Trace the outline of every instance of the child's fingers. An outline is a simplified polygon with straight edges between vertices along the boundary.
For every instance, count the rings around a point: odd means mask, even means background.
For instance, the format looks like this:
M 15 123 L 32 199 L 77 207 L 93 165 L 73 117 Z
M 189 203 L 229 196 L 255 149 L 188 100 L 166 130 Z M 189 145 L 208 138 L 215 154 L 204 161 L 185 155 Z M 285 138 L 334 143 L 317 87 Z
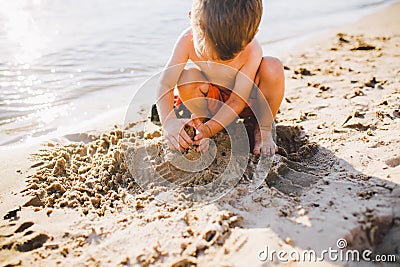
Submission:
M 187 143 L 180 135 L 178 141 L 179 142 L 179 146 L 184 149 L 185 149 L 189 148 L 189 144 L 187 144 Z
M 189 121 L 185 123 L 185 125 L 195 128 L 196 128 L 194 122 L 191 120 L 189 120 Z
M 209 141 L 207 138 L 206 142 L 203 143 L 205 143 L 203 148 L 202 151 L 203 153 L 208 151 L 209 149 Z
M 193 145 L 193 141 L 186 131 L 183 129 L 182 128 L 179 134 L 180 138 L 181 138 L 189 145 Z
M 202 132 L 199 132 L 194 138 L 195 143 L 194 141 L 195 146 L 196 145 L 199 145 L 202 139 L 204 139 L 204 136 Z
M 199 145 L 197 149 L 195 150 L 198 152 L 203 152 L 203 153 L 208 151 L 209 147 L 209 139 L 202 139 L 202 140 Z
M 181 119 L 182 124 L 182 128 L 186 127 L 184 126 L 189 126 L 194 128 L 195 127 L 194 124 L 191 119 Z
M 170 148 L 171 150 L 175 150 L 183 152 L 182 151 L 182 149 L 180 145 L 178 140 L 174 137 L 172 137 L 168 139 L 171 145 Z
M 186 149 L 190 147 L 189 146 L 193 143 L 192 142 L 189 136 L 187 136 L 186 132 L 182 132 L 179 136 L 179 143 L 181 146 L 182 147 Z M 186 137 L 185 135 L 186 133 Z

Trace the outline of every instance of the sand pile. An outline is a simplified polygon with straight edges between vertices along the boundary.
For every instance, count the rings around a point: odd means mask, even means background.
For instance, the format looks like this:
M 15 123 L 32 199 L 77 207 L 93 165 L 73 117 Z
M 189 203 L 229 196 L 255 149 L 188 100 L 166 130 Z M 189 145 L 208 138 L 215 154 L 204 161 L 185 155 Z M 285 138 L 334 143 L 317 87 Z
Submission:
M 29 176 L 27 181 L 29 185 L 23 192 L 30 195 L 34 196 L 32 200 L 28 201 L 27 206 L 42 206 L 52 208 L 58 208 L 67 207 L 76 208 L 81 207 L 83 213 L 87 214 L 89 210 L 94 211 L 101 215 L 108 209 L 114 211 L 123 204 L 126 191 L 135 187 L 135 183 L 125 163 L 124 156 L 122 148 L 123 140 L 135 141 L 135 136 L 121 130 L 115 129 L 97 136 L 93 135 L 88 136 L 89 143 L 77 142 L 65 145 L 57 145 L 50 143 L 38 153 L 32 156 L 34 163 L 33 167 L 35 171 L 34 175 Z

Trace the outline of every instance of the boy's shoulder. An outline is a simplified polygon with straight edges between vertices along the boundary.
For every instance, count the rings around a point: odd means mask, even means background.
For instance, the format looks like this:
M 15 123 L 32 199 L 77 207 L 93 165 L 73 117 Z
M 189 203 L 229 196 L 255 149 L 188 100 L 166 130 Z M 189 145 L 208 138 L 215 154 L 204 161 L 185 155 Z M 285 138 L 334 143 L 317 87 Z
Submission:
M 178 38 L 178 44 L 193 45 L 193 34 L 192 29 L 193 28 L 189 27 L 182 32 Z
M 192 53 L 194 49 L 193 34 L 192 29 L 189 27 L 182 32 L 178 38 L 175 44 L 175 48 L 174 49 L 175 51 L 179 51 L 179 53 L 186 53 L 190 56 Z
M 261 46 L 255 37 L 245 48 L 242 52 L 249 55 L 259 54 L 261 53 L 262 55 L 262 50 Z M 191 27 L 189 27 L 183 31 L 179 37 L 178 40 L 188 44 L 194 45 L 193 38 L 193 31 Z
M 244 50 L 237 55 L 234 60 L 239 67 L 240 69 L 245 67 L 246 66 L 253 68 L 258 67 L 262 59 L 263 55 L 262 47 L 256 39 L 252 39 L 254 40 L 248 44 L 244 49 Z
M 232 61 L 240 61 L 244 63 L 244 64 L 248 61 L 255 61 L 259 60 L 263 57 L 263 53 L 262 48 L 255 37 L 244 49 L 240 54 L 235 57 Z M 177 45 L 180 49 L 184 49 L 189 52 L 190 58 L 193 57 L 197 59 L 197 55 L 195 55 L 194 50 L 193 32 L 191 26 L 183 31 L 177 41 Z
M 242 52 L 243 56 L 244 55 L 248 58 L 262 58 L 263 54 L 262 48 L 257 39 L 255 37 L 244 49 Z

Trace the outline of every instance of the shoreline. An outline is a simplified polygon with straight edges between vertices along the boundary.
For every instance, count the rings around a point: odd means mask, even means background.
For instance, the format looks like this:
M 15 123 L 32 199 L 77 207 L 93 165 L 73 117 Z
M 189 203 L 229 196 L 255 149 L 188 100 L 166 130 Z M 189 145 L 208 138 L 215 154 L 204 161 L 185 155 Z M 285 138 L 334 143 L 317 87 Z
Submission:
M 2 215 L 28 201 L 32 196 L 23 196 L 19 192 L 27 186 L 27 175 L 36 175 L 38 188 L 26 192 L 39 193 L 41 189 L 51 191 L 66 187 L 66 194 L 77 199 L 79 203 L 70 200 L 67 204 L 76 205 L 72 208 L 59 208 L 67 196 L 58 195 L 52 205 L 49 194 L 40 199 L 43 203 L 33 207 L 23 207 L 16 220 L 3 220 L 0 224 L 0 245 L 6 248 L 0 251 L 1 265 L 56 265 L 73 265 L 180 266 L 190 265 L 207 266 L 265 266 L 257 259 L 257 253 L 268 245 L 269 249 L 291 251 L 313 249 L 318 252 L 329 247 L 336 248 L 337 239 L 345 238 L 353 249 L 371 249 L 377 254 L 394 253 L 399 243 L 399 229 L 394 222 L 400 215 L 400 141 L 396 139 L 400 134 L 398 104 L 400 99 L 399 80 L 400 65 L 392 59 L 398 57 L 400 34 L 398 34 L 400 3 L 397 2 L 350 25 L 340 27 L 307 44 L 300 45 L 299 51 L 285 58 L 287 82 L 287 92 L 278 117 L 278 141 L 289 152 L 287 157 L 277 156 L 266 184 L 250 195 L 245 184 L 241 184 L 225 197 L 209 205 L 199 208 L 181 203 L 177 207 L 156 201 L 150 192 L 130 192 L 117 185 L 116 192 L 100 196 L 100 206 L 92 206 L 85 198 L 85 192 L 93 190 L 94 195 L 100 193 L 83 182 L 66 186 L 53 163 L 59 162 L 62 154 L 75 159 L 82 167 L 86 162 L 77 156 L 76 147 L 63 146 L 65 140 L 51 141 L 43 148 L 41 144 L 0 147 L 0 166 L 3 170 L 0 189 L 0 211 Z M 105 132 L 100 136 L 91 137 L 87 135 L 75 137 L 89 140 L 81 148 L 99 150 L 91 159 L 91 168 L 95 174 L 103 171 L 103 163 L 117 156 L 123 138 L 114 130 Z M 36 153 L 44 148 L 43 169 L 30 168 L 38 160 L 28 161 Z M 327 260 L 317 266 L 342 266 L 347 262 L 332 262 Z M 81 175 L 73 166 L 63 166 L 65 173 Z M 104 139 L 109 140 L 110 151 L 100 152 Z M 124 168 L 116 158 L 110 165 L 118 171 Z M 160 138 L 153 133 L 149 139 L 157 147 Z M 310 266 L 310 263 L 291 262 L 289 266 Z M 102 216 L 98 216 L 98 210 L 112 203 L 114 208 L 105 208 Z M 351 266 L 376 266 L 364 263 L 347 263 Z M 54 190 L 54 181 L 64 186 Z M 88 215 L 81 213 L 86 208 Z M 49 179 L 47 173 L 55 177 Z
M 358 23 L 366 17 L 377 13 L 381 11 L 386 9 L 397 2 L 399 2 L 396 0 L 390 2 L 384 3 L 379 3 L 372 5 L 367 5 L 366 10 L 358 11 L 360 12 L 355 19 L 347 19 L 345 23 L 339 23 L 339 25 L 332 25 L 321 30 L 317 30 L 310 33 L 306 33 L 284 38 L 287 42 L 276 41 L 270 42 L 262 42 L 261 44 L 267 55 L 274 56 L 284 60 L 292 55 L 290 54 L 296 54 L 296 51 L 303 51 L 314 44 L 318 43 L 321 39 L 326 40 L 340 28 L 345 28 Z M 291 50 L 295 50 L 294 52 L 290 52 Z

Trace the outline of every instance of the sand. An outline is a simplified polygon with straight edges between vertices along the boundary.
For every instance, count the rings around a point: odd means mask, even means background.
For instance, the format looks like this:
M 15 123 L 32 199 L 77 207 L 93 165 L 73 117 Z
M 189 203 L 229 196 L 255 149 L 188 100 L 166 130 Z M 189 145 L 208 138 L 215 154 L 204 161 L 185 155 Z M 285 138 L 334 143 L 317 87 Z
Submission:
M 395 254 L 399 265 L 400 175 L 400 96 L 399 83 L 400 66 L 399 3 L 388 8 L 369 16 L 354 24 L 339 29 L 307 44 L 283 59 L 287 81 L 285 100 L 277 117 L 277 143 L 281 150 L 270 163 L 270 173 L 263 173 L 260 159 L 247 153 L 240 154 L 245 160 L 234 161 L 228 175 L 234 183 L 225 187 L 227 179 L 215 184 L 212 193 L 229 188 L 222 197 L 205 206 L 198 196 L 208 196 L 203 190 L 200 194 L 186 189 L 207 185 L 221 175 L 229 165 L 230 145 L 232 141 L 226 133 L 220 133 L 214 138 L 216 159 L 210 161 L 206 169 L 195 173 L 180 171 L 175 167 L 176 155 L 171 155 L 162 145 L 161 130 L 154 125 L 149 131 L 140 131 L 144 122 L 138 122 L 125 127 L 119 126 L 102 133 L 80 133 L 39 145 L 1 149 L 1 163 L 0 212 L 4 218 L 0 224 L 0 264 L 6 266 L 176 266 L 270 266 L 271 262 L 258 260 L 259 252 L 267 246 L 271 250 L 302 250 L 311 249 L 319 252 L 330 247 L 337 249 L 337 239 L 345 238 L 349 249 L 370 249 L 375 254 Z M 321 263 L 287 262 L 288 266 L 374 266 L 373 262 L 351 263 L 326 261 Z M 198 160 L 201 156 L 190 149 L 184 153 L 185 159 Z M 171 184 L 160 183 L 154 176 L 154 169 Z M 261 177 L 263 183 L 254 191 L 254 182 Z M 165 192 L 169 192 L 175 201 L 165 201 Z

